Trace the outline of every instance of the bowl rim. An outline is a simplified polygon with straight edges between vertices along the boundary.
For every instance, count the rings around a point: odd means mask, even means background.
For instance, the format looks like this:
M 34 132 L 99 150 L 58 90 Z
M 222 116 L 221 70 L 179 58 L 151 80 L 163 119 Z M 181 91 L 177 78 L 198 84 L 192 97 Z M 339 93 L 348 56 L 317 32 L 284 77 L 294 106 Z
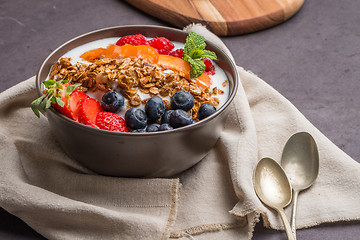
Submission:
M 128 136 L 150 136 L 166 134 L 170 134 L 176 132 L 188 131 L 189 129 L 193 129 L 198 127 L 210 121 L 215 118 L 227 109 L 235 97 L 237 93 L 238 86 L 240 81 L 237 72 L 236 65 L 230 56 L 221 49 L 214 43 L 210 40 L 205 39 L 208 46 L 208 44 L 217 51 L 221 53 L 224 58 L 225 62 L 229 64 L 231 71 L 234 72 L 233 85 L 227 100 L 219 109 L 216 109 L 215 113 L 202 120 L 189 125 L 173 129 L 170 131 L 146 132 L 120 132 L 104 130 L 103 129 L 91 127 L 73 120 L 56 111 L 52 106 L 48 110 L 55 114 L 55 116 L 61 118 L 69 123 L 77 126 L 86 130 L 93 131 L 97 133 L 109 135 Z M 165 30 L 173 32 L 177 32 L 181 34 L 189 34 L 183 30 L 170 27 L 153 25 L 118 25 L 120 26 L 115 26 L 103 28 L 84 33 L 73 38 L 65 42 L 52 51 L 42 62 L 37 72 L 35 80 L 36 88 L 38 96 L 42 95 L 40 79 L 40 75 L 49 59 L 54 55 L 60 50 L 71 43 L 79 39 L 105 31 L 109 31 L 118 29 L 135 28 L 139 28 L 144 29 L 144 28 L 161 30 Z

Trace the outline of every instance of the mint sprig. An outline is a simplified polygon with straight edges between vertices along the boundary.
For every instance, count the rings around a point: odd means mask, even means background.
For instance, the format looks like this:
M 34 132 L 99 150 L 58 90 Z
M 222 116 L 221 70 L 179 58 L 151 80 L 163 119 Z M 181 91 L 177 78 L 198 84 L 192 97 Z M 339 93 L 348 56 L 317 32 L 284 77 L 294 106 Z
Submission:
M 62 97 L 62 92 L 64 91 L 64 87 L 63 84 L 69 82 L 66 80 L 58 81 L 52 80 L 48 80 L 43 82 L 44 85 L 46 89 L 44 94 L 35 100 L 31 103 L 31 108 L 34 113 L 37 117 L 40 117 L 40 112 L 44 113 L 50 107 L 52 103 L 55 104 L 57 103 L 60 107 L 64 107 L 65 103 Z M 79 86 L 81 86 L 81 84 L 74 84 L 66 87 L 65 92 L 65 98 L 68 99 L 71 93 Z
M 205 50 L 206 45 L 206 41 L 204 37 L 195 33 L 196 32 L 190 32 L 187 37 L 186 40 L 184 48 L 183 57 L 184 60 L 189 62 L 192 68 L 190 72 L 190 78 L 196 78 L 202 75 L 202 74 L 205 69 L 205 65 L 203 60 L 200 59 L 204 58 L 208 58 L 212 60 L 217 60 L 217 57 L 215 53 L 211 51 L 207 50 Z

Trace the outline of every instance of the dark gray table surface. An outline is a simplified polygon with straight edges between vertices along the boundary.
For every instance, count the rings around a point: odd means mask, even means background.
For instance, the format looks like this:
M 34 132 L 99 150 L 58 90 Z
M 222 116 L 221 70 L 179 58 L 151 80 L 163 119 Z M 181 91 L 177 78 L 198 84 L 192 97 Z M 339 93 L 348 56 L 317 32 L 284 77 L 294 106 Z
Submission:
M 234 55 L 237 64 L 257 74 L 287 98 L 321 131 L 339 147 L 356 160 L 360 162 L 360 93 L 360 0 L 325 1 L 307 0 L 298 14 L 286 22 L 273 28 L 247 35 L 222 38 Z M 121 1 L 113 0 L 86 0 L 81 1 L 65 0 L 0 0 L 0 54 L 1 58 L 0 69 L 0 92 L 36 74 L 40 64 L 49 53 L 62 43 L 78 35 L 93 30 L 106 27 L 120 25 L 149 24 L 171 26 L 166 23 L 145 14 Z M 298 231 L 298 239 L 360 239 L 360 227 L 359 222 L 326 224 Z M 0 208 L 0 239 L 43 239 L 39 235 L 19 219 Z M 285 233 L 277 231 L 264 229 L 261 223 L 255 227 L 254 239 L 286 239 Z

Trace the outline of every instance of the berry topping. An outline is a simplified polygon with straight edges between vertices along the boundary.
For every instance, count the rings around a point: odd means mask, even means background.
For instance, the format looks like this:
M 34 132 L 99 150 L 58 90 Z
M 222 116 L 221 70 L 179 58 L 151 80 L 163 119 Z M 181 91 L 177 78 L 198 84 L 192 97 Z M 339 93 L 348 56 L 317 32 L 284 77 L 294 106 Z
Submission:
M 162 123 L 158 129 L 158 131 L 161 131 L 172 130 L 173 128 L 170 124 L 166 123 L 163 124 Z
M 147 123 L 147 118 L 146 114 L 142 109 L 136 108 L 131 108 L 125 112 L 125 121 L 128 127 L 132 129 L 132 130 L 139 129 L 143 129 L 146 127 Z
M 198 116 L 199 120 L 201 120 L 209 116 L 215 112 L 216 110 L 216 109 L 213 105 L 206 103 L 202 105 L 201 105 L 198 111 Z
M 92 98 L 83 98 L 79 103 L 78 117 L 78 121 L 86 125 L 92 126 L 97 128 L 96 121 L 96 117 L 98 113 L 102 111 L 102 109 L 100 103 L 96 100 Z
M 193 123 L 193 120 L 190 114 L 187 112 L 183 110 L 179 109 L 176 109 L 170 116 L 170 125 L 175 128 L 176 128 L 188 125 Z
M 102 111 L 98 113 L 96 117 L 96 125 L 101 129 L 110 131 L 127 132 L 129 131 L 125 123 L 124 119 L 117 115 L 117 114 L 110 112 Z
M 135 35 L 129 35 L 121 37 L 116 43 L 116 45 L 121 46 L 127 44 L 134 45 L 132 46 L 143 45 L 147 45 L 147 39 L 141 34 L 137 34 Z
M 161 119 L 161 123 L 163 124 L 166 123 L 170 123 L 169 119 L 170 115 L 174 110 L 169 110 L 167 111 L 163 114 L 163 115 Z
M 166 55 L 169 54 L 172 49 L 174 48 L 174 44 L 170 42 L 167 38 L 163 37 L 157 37 L 159 38 L 154 38 L 148 41 L 148 45 L 156 49 L 160 53 L 158 54 L 162 54 Z
M 156 96 L 154 96 L 147 100 L 146 104 L 145 105 L 145 111 L 150 121 L 155 121 L 161 117 L 164 114 L 165 110 L 165 105 L 163 101 L 160 97 Z
M 184 49 L 176 49 L 178 50 L 174 50 L 169 53 L 169 55 L 176 57 L 183 58 L 183 55 Z
M 194 98 L 192 94 L 186 91 L 182 90 L 180 90 L 173 94 L 173 95 L 171 98 L 171 107 L 174 109 L 181 109 L 185 111 L 187 111 L 191 109 L 194 105 Z
M 102 108 L 106 111 L 115 113 L 119 112 L 124 105 L 125 101 L 124 97 L 119 93 L 115 91 L 111 91 L 109 92 L 108 92 L 103 95 L 101 104 Z
M 215 73 L 215 68 L 210 59 L 206 58 L 201 59 L 204 61 L 205 65 L 205 69 L 204 71 L 209 75 L 214 75 Z
M 146 128 L 146 132 L 157 132 L 160 126 L 160 124 L 154 123 L 150 125 Z

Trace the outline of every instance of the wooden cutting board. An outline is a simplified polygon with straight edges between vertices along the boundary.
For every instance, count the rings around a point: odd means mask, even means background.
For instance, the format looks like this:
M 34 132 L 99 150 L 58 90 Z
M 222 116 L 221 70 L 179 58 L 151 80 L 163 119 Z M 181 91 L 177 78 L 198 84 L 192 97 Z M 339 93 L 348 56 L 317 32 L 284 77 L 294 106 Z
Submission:
M 236 35 L 248 33 L 271 27 L 285 21 L 298 12 L 305 0 L 125 0 L 129 3 L 139 9 L 153 16 L 176 26 L 182 28 L 191 23 L 201 23 L 207 26 L 209 30 L 213 31 L 216 35 L 225 36 Z

